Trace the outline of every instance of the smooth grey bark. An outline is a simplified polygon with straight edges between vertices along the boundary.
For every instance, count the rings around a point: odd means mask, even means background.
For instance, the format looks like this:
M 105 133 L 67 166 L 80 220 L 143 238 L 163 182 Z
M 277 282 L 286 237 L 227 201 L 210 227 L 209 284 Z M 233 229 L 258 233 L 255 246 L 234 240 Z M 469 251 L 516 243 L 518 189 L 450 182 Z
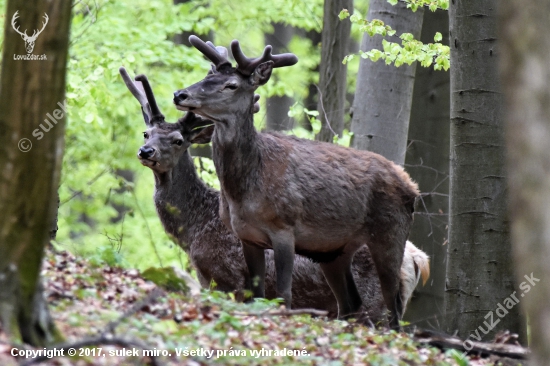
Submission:
M 550 358 L 550 307 L 548 301 L 550 297 L 550 214 L 550 154 L 549 148 L 550 134 L 550 70 L 548 63 L 550 56 L 550 40 L 547 36 L 550 30 L 548 19 L 550 12 L 550 3 L 546 0 L 515 0 L 501 3 L 500 26 L 502 41 L 502 53 L 507 56 L 501 58 L 501 77 L 505 94 L 505 113 L 510 200 L 509 204 L 512 238 L 516 266 L 515 271 L 518 283 L 528 282 L 524 276 L 533 274 L 540 282 L 534 281 L 535 287 L 521 299 L 521 306 L 527 313 L 530 319 L 530 347 L 533 353 L 529 365 L 538 366 L 548 365 Z
M 412 179 L 417 182 L 423 193 L 420 202 L 417 203 L 414 222 L 409 239 L 430 256 L 431 277 L 425 286 L 418 286 L 405 314 L 405 319 L 415 326 L 425 328 L 440 329 L 444 314 L 444 294 L 447 250 L 446 243 L 447 238 L 449 178 L 450 88 L 450 77 L 449 72 L 418 66 L 416 72 L 408 138 L 409 142 L 405 166 Z M 424 14 L 422 33 L 420 38 L 423 43 L 432 43 L 436 32 L 441 32 L 443 36 L 442 44 L 448 44 L 448 30 L 449 26 L 448 11 L 440 10 L 433 12 L 426 10 Z
M 354 134 L 351 147 L 376 152 L 397 163 L 403 165 L 405 158 L 416 63 L 410 65 L 403 65 L 397 68 L 392 65 L 386 65 L 383 61 L 373 62 L 367 59 L 361 59 L 353 108 L 353 115 L 351 130 Z M 388 38 L 395 42 L 400 42 L 398 36 L 405 32 L 413 34 L 416 39 L 420 38 L 424 8 L 420 8 L 416 13 L 406 8 L 406 4 L 402 3 L 392 6 L 385 0 L 372 0 L 369 7 L 368 20 L 379 19 L 397 31 L 396 36 Z M 366 51 L 376 48 L 382 50 L 382 36 L 371 37 L 365 33 L 362 41 L 361 50 Z
M 307 97 L 303 100 L 304 107 L 310 110 L 314 110 L 317 108 L 318 96 L 318 85 L 313 83 L 308 86 L 308 93 Z M 314 47 L 321 47 L 321 33 L 313 30 L 307 32 L 303 32 L 303 36 L 309 39 Z M 313 129 L 309 120 L 304 113 L 301 123 L 303 127 L 310 131 Z M 309 71 L 317 73 L 319 72 L 319 65 L 315 65 L 317 66 Z M 301 33 L 298 28 L 297 33 L 299 34 Z
M 284 95 L 282 96 L 271 96 L 266 102 L 266 111 L 267 129 L 276 131 L 289 130 L 294 127 L 294 119 L 288 116 L 288 111 L 294 102 L 291 97 Z M 273 23 L 273 33 L 266 33 L 264 36 L 266 45 L 271 45 L 273 48 L 272 54 L 276 54 L 288 52 L 288 45 L 291 40 L 294 33 L 293 27 L 279 23 Z
M 321 130 L 315 139 L 331 142 L 335 134 L 342 136 L 344 125 L 347 79 L 347 66 L 341 62 L 348 53 L 351 25 L 348 19 L 341 21 L 338 16 L 342 9 L 353 10 L 353 0 L 325 0 L 323 21 L 320 68 L 319 73 L 319 88 L 321 92 L 318 100 L 317 109 L 322 126 Z
M 22 30 L 41 29 L 45 12 L 49 18 L 48 24 L 36 40 L 34 55 L 46 54 L 48 60 L 34 61 L 14 60 L 14 55 L 26 55 L 25 43 L 12 27 L 9 20 L 5 22 L 0 91 L 0 203 L 0 305 L 0 319 L 3 329 L 15 343 L 23 341 L 39 347 L 59 340 L 60 336 L 54 325 L 42 293 L 40 273 L 44 249 L 48 242 L 57 207 L 57 195 L 63 151 L 65 116 L 64 111 L 59 118 L 60 104 L 64 103 L 69 34 L 72 1 L 9 0 L 7 4 L 6 20 L 11 19 L 15 12 L 19 12 L 18 24 Z M 40 140 L 32 134 L 41 124 L 49 129 Z M 49 112 L 57 119 L 56 124 L 46 122 Z M 22 152 L 31 145 L 30 151 Z M 30 140 L 21 144 L 23 138 Z
M 503 101 L 498 74 L 498 62 L 499 58 L 496 9 L 499 2 L 495 0 L 463 0 L 451 2 L 449 11 L 451 52 L 451 141 L 449 239 L 445 301 L 446 309 L 446 330 L 450 333 L 457 332 L 460 337 L 481 337 L 486 340 L 493 338 L 496 332 L 506 329 L 524 336 L 525 332 L 520 318 L 519 305 L 509 310 L 506 316 L 490 321 L 490 311 L 495 316 L 496 307 L 512 294 L 522 292 L 515 288 L 508 217 L 506 210 L 507 199 L 505 161 Z

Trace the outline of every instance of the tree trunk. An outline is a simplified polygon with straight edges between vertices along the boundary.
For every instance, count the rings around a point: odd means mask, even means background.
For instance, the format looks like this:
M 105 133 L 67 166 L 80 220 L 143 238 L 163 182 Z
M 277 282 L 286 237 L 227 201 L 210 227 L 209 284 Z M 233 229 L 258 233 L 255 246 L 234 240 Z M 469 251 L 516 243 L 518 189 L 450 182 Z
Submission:
M 430 256 L 431 276 L 425 286 L 418 286 L 405 314 L 405 319 L 414 325 L 423 328 L 439 329 L 444 316 L 444 293 L 446 266 L 446 248 L 448 216 L 449 171 L 450 95 L 450 73 L 418 66 L 416 72 L 408 139 L 409 143 L 405 166 L 411 176 L 421 187 L 423 195 L 416 208 L 414 224 L 411 230 L 410 239 Z M 439 10 L 435 12 L 425 11 L 424 15 L 421 41 L 425 43 L 433 42 L 433 38 L 436 32 L 441 32 L 443 36 L 442 43 L 448 44 L 448 11 Z
M 502 59 L 502 77 L 506 100 L 506 118 L 510 198 L 509 209 L 516 268 L 517 282 L 525 282 L 529 285 L 536 285 L 535 289 L 521 297 L 521 305 L 529 314 L 532 356 L 529 365 L 538 366 L 547 365 L 550 358 L 550 329 L 547 324 L 550 317 L 550 307 L 548 303 L 550 296 L 550 268 L 548 264 L 550 256 L 550 179 L 550 151 L 547 146 L 550 139 L 550 73 L 548 65 L 548 57 L 550 53 L 550 40 L 547 36 L 550 26 L 547 19 L 550 12 L 550 3 L 546 0 L 515 0 L 501 3 L 500 31 L 503 39 L 502 46 L 503 52 L 507 57 Z M 523 277 L 532 275 L 542 281 L 532 284 Z
M 335 134 L 342 136 L 344 125 L 347 79 L 347 66 L 341 62 L 348 53 L 351 24 L 349 20 L 340 20 L 338 15 L 342 9 L 353 10 L 353 0 L 325 0 L 322 35 L 320 71 L 319 76 L 319 88 L 321 92 L 317 108 L 322 126 L 321 130 L 316 137 L 318 140 L 331 142 Z
M 506 329 L 524 336 L 518 305 L 508 310 L 508 314 L 501 318 L 495 312 L 498 305 L 517 291 L 513 281 L 511 247 L 506 206 L 506 184 L 505 169 L 504 126 L 502 113 L 503 103 L 498 76 L 497 22 L 496 15 L 497 0 L 464 0 L 450 2 L 451 79 L 451 145 L 449 239 L 445 302 L 446 306 L 446 330 L 450 333 L 457 331 L 460 337 L 493 339 L 495 332 Z
M 267 129 L 276 131 L 289 130 L 294 127 L 294 119 L 288 116 L 288 112 L 293 103 L 293 99 L 288 96 L 284 95 L 282 96 L 273 96 L 268 99 L 266 103 L 266 109 Z M 273 23 L 273 33 L 264 35 L 265 43 L 273 47 L 272 53 L 276 54 L 288 52 L 288 45 L 291 40 L 294 33 L 293 27 L 279 23 Z
M 308 93 L 307 97 L 303 100 L 304 107 L 310 110 L 314 110 L 317 108 L 318 96 L 318 85 L 314 83 L 308 85 Z M 313 30 L 307 32 L 303 32 L 303 37 L 308 38 L 311 42 L 313 46 L 321 48 L 321 41 L 322 37 L 320 32 Z M 304 118 L 302 118 L 302 126 L 311 132 L 312 128 L 310 121 L 304 114 Z M 309 71 L 317 73 L 319 72 L 319 65 L 317 65 Z M 302 32 L 298 28 L 297 33 L 301 35 Z
M 17 24 L 23 29 L 33 30 L 42 28 L 45 12 L 49 18 L 48 24 L 37 38 L 34 50 L 35 55 L 46 55 L 47 60 L 24 61 L 14 59 L 14 55 L 27 55 L 25 43 L 12 27 L 10 21 L 5 22 L 0 92 L 0 167 L 0 204 L 1 209 L 0 228 L 0 317 L 3 329 L 17 342 L 22 341 L 37 346 L 43 346 L 58 340 L 59 335 L 49 314 L 43 295 L 39 276 L 44 249 L 49 240 L 49 234 L 57 206 L 57 195 L 62 157 L 65 119 L 65 83 L 71 9 L 71 2 L 67 1 L 9 0 L 7 5 L 6 20 L 11 19 L 18 10 Z
M 351 147 L 376 152 L 397 163 L 403 165 L 405 158 L 409 122 L 416 64 L 409 65 L 403 65 L 397 68 L 392 65 L 386 65 L 383 61 L 373 62 L 367 59 L 361 59 L 353 108 L 353 116 L 351 130 L 354 134 Z M 414 13 L 401 2 L 392 7 L 386 0 L 371 0 L 367 19 L 380 19 L 395 29 L 398 35 L 407 32 L 413 34 L 417 40 L 420 36 L 422 26 L 423 8 Z M 367 51 L 375 48 L 382 49 L 382 36 L 371 37 L 364 33 L 361 49 Z M 394 37 L 394 41 L 400 42 L 398 38 Z

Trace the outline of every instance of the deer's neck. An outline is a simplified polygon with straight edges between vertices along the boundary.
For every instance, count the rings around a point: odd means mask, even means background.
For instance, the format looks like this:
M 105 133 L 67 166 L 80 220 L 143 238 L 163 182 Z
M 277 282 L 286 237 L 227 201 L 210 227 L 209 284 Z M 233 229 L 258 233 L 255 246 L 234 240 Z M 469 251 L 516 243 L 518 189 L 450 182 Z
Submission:
M 245 113 L 228 116 L 228 120 L 216 123 L 216 127 L 212 140 L 214 162 L 219 180 L 225 195 L 230 198 L 236 200 L 241 199 L 246 192 L 252 190 L 256 183 L 260 174 L 261 162 L 261 154 L 257 144 L 258 134 L 255 129 L 253 123 L 252 104 L 250 109 Z
M 212 215 L 217 214 L 219 206 L 219 194 L 205 185 L 198 177 L 190 154 L 186 151 L 171 172 L 165 173 L 155 173 L 155 189 L 154 200 L 159 217 L 167 233 L 175 237 L 184 249 L 192 249 L 187 246 L 192 245 L 194 232 L 198 230 L 205 224 L 210 221 Z

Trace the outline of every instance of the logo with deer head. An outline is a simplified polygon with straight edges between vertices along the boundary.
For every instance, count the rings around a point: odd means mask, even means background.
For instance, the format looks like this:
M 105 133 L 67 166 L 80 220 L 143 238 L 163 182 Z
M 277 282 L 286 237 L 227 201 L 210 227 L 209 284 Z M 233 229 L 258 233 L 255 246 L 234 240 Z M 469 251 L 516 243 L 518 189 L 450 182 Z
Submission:
M 21 35 L 25 43 L 25 47 L 28 54 L 32 53 L 34 48 L 36 39 L 42 32 L 45 28 L 48 23 L 49 18 L 45 12 L 44 16 L 44 21 L 42 27 L 42 29 L 38 30 L 34 30 L 33 34 L 30 36 L 27 35 L 27 29 L 23 32 L 19 31 L 19 26 L 16 25 L 17 18 L 19 18 L 18 11 L 16 11 L 12 18 L 11 24 L 13 28 L 17 33 Z

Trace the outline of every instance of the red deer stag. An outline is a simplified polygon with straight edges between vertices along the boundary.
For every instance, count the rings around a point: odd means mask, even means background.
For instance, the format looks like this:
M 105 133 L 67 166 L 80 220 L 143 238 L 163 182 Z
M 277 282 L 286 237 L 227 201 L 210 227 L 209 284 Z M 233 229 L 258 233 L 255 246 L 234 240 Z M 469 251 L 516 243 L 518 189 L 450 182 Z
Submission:
M 339 317 L 347 317 L 357 312 L 362 302 L 354 281 L 351 265 L 354 254 L 362 245 L 367 244 L 379 277 L 383 296 L 390 313 L 389 323 L 392 328 L 398 329 L 403 307 L 400 291 L 400 273 L 406 241 L 412 220 L 415 199 L 419 194 L 417 186 L 401 167 L 377 154 L 275 133 L 258 133 L 253 126 L 254 91 L 270 79 L 273 68 L 294 65 L 298 58 L 292 54 L 272 55 L 270 46 L 266 47 L 261 57 L 251 59 L 244 56 L 236 39 L 230 45 L 237 64 L 235 69 L 224 55 L 195 36 L 190 36 L 190 42 L 215 64 L 214 72 L 198 83 L 174 93 L 174 102 L 179 110 L 192 111 L 213 121 L 216 127 L 212 138 L 214 162 L 221 185 L 220 215 L 225 224 L 234 231 L 243 243 L 244 256 L 251 276 L 259 279 L 251 286 L 255 297 L 264 297 L 265 260 L 264 249 L 273 249 L 276 269 L 276 291 L 289 308 L 292 301 L 292 277 L 295 252 L 319 262 L 325 277 L 337 300 Z

